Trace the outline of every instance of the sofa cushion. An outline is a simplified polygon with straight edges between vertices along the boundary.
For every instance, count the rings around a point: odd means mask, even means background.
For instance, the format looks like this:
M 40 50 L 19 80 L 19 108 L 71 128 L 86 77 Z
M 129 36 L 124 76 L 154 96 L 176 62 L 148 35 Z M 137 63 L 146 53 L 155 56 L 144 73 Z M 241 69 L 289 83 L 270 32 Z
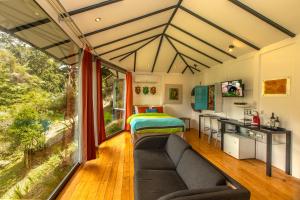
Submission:
M 183 198 L 188 196 L 192 197 L 196 197 L 198 198 L 202 195 L 200 194 L 210 193 L 227 190 L 229 190 L 231 189 L 227 186 L 215 186 L 217 187 L 209 188 L 197 189 L 187 190 L 182 190 L 171 193 L 170 193 L 159 198 L 158 200 L 173 200 L 179 198 L 177 199 Z
M 179 162 L 176 170 L 179 175 L 185 183 L 187 185 L 188 189 L 193 189 L 210 188 L 219 185 L 224 185 L 226 184 L 225 177 L 216 169 L 209 163 L 200 156 L 197 153 L 190 149 L 187 149 L 183 154 Z
M 134 151 L 134 155 L 135 157 L 134 161 L 134 165 L 136 169 L 175 169 L 176 168 L 172 161 L 164 150 L 150 150 L 146 149 L 146 150 L 139 149 Z
M 175 170 L 139 170 L 135 171 L 135 185 L 134 190 L 135 200 L 155 200 L 165 195 L 179 190 L 183 190 L 187 189 L 186 185 L 184 183 L 178 175 Z
M 187 143 L 180 137 L 177 135 L 173 134 L 171 135 L 170 135 L 167 141 L 165 149 L 169 156 L 172 160 L 176 167 L 182 155 L 185 150 L 186 149 L 190 147 L 191 146 Z

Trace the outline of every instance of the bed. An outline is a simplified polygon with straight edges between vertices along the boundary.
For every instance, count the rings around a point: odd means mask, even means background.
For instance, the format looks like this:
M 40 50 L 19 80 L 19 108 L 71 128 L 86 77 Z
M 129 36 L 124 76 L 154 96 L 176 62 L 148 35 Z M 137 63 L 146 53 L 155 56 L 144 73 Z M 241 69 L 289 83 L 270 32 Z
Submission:
M 182 136 L 182 134 L 185 130 L 185 125 L 183 121 L 182 120 L 164 113 L 137 113 L 139 114 L 134 114 L 130 116 L 127 120 L 127 123 L 130 124 L 131 128 L 131 132 L 134 140 L 135 140 L 141 137 L 151 134 L 177 134 L 181 136 Z

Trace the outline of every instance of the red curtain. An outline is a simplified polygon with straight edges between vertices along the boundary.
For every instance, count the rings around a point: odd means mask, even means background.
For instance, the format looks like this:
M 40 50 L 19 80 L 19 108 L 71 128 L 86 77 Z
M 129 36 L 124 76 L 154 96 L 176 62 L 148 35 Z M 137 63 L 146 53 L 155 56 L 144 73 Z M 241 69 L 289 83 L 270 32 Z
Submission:
M 97 122 L 98 130 L 98 144 L 100 145 L 106 138 L 105 130 L 104 115 L 103 106 L 102 87 L 102 76 L 101 63 L 99 59 L 97 59 L 96 62 L 96 68 L 97 86 L 97 114 L 98 118 Z
M 89 49 L 87 48 L 86 48 L 83 53 L 82 64 L 82 134 L 83 156 L 83 162 L 96 158 L 96 151 L 94 133 L 94 127 L 93 106 L 93 89 L 92 85 L 93 69 L 92 65 L 93 61 L 93 57 Z
M 126 115 L 126 121 L 128 117 L 132 115 L 133 104 L 133 100 L 132 83 L 132 74 L 131 72 L 127 72 L 126 75 L 126 112 L 125 117 Z M 125 130 L 129 131 L 130 129 L 130 124 L 124 123 L 126 124 L 125 129 Z

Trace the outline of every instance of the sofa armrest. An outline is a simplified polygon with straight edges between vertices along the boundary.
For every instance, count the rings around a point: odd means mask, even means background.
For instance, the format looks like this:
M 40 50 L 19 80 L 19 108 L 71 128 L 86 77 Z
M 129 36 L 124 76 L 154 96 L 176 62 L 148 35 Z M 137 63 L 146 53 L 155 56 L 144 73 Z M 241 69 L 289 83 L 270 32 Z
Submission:
M 223 187 L 216 187 L 216 189 L 212 188 L 206 189 L 183 190 L 171 193 L 163 196 L 158 199 L 159 200 L 250 200 L 250 192 L 246 190 L 242 190 L 238 189 L 237 190 L 231 189 L 225 186 Z
M 135 146 L 134 144 L 134 149 L 163 149 L 165 146 L 169 136 L 169 134 L 165 134 L 163 135 L 153 135 L 145 136 L 136 141 Z

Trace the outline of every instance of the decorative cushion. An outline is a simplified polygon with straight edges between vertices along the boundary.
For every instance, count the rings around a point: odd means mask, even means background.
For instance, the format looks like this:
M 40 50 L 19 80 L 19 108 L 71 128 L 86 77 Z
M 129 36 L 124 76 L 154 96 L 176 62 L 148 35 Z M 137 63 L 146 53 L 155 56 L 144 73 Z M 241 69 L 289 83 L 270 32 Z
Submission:
M 134 165 L 136 169 L 143 169 L 162 170 L 171 169 L 175 170 L 176 167 L 172 161 L 164 150 L 152 150 L 142 149 L 138 149 L 134 151 L 134 157 L 135 157 L 134 161 Z
M 146 111 L 146 113 L 157 113 L 159 111 L 155 108 L 147 108 Z
M 155 200 L 165 195 L 176 191 L 183 190 L 187 189 L 187 188 L 182 180 L 178 175 L 175 170 L 136 170 L 135 173 L 135 183 L 134 192 L 135 198 L 133 199 L 140 200 Z
M 178 163 L 181 157 L 186 149 L 190 148 L 190 145 L 183 140 L 180 136 L 173 134 L 171 134 L 168 139 L 166 144 L 165 149 L 167 153 L 175 165 L 177 166 Z
M 163 113 L 163 106 L 152 106 L 152 110 L 153 108 L 157 109 L 158 114 L 159 113 Z
M 183 154 L 177 166 L 177 172 L 182 179 L 190 190 L 193 189 L 209 188 L 221 185 L 226 185 L 225 177 L 215 168 L 211 165 L 194 151 L 190 149 L 187 149 Z
M 135 107 L 136 109 L 135 108 L 136 114 L 141 113 L 146 113 L 146 110 L 150 107 L 146 106 L 137 106 Z

